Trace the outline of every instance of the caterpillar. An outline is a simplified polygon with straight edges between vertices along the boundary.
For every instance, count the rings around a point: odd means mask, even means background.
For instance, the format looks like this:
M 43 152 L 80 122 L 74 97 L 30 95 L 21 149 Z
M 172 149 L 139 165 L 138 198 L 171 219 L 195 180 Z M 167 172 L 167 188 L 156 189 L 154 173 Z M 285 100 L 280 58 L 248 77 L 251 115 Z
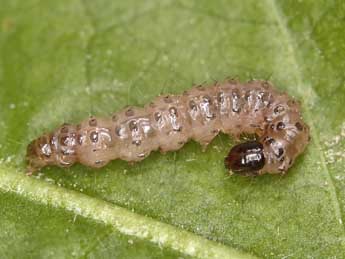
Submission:
M 206 86 L 196 86 L 180 95 L 170 95 L 158 96 L 150 103 L 142 108 L 129 106 L 107 118 L 90 117 L 77 125 L 64 124 L 53 132 L 45 134 L 30 143 L 27 148 L 27 171 L 29 175 L 48 165 L 56 165 L 62 167 L 68 167 L 77 162 L 95 168 L 102 167 L 112 160 L 120 159 L 132 162 L 140 161 L 147 157 L 151 152 L 158 149 L 163 153 L 180 149 L 190 139 L 200 143 L 204 150 L 219 132 L 231 135 L 237 139 L 242 133 L 254 135 L 255 139 L 234 146 L 224 160 L 225 166 L 231 172 L 243 175 L 284 174 L 293 164 L 297 156 L 303 152 L 310 140 L 309 128 L 301 117 L 300 106 L 299 102 L 285 93 L 278 91 L 269 81 L 255 80 L 244 83 L 232 79 Z

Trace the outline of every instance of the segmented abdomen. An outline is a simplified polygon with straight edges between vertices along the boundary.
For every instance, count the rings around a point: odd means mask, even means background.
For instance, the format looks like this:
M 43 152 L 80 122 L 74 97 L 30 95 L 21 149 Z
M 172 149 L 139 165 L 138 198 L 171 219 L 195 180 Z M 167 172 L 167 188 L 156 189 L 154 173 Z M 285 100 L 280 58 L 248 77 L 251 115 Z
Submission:
M 33 172 L 47 165 L 69 166 L 76 162 L 93 167 L 102 167 L 111 160 L 118 159 L 129 161 L 140 161 L 149 155 L 151 151 L 159 149 L 163 152 L 171 151 L 180 149 L 188 140 L 193 139 L 205 148 L 220 131 L 238 137 L 241 133 L 256 134 L 264 147 L 265 165 L 260 172 L 266 172 L 270 173 L 285 172 L 292 164 L 297 155 L 303 151 L 309 139 L 309 129 L 302 120 L 298 103 L 285 94 L 279 93 L 267 81 L 252 81 L 244 84 L 231 80 L 220 84 L 215 84 L 208 87 L 200 86 L 195 87 L 185 92 L 181 95 L 173 95 L 159 96 L 149 104 L 142 108 L 136 107 L 128 107 L 108 118 L 98 118 L 92 117 L 75 126 L 65 124 L 50 134 L 46 134 L 31 143 L 28 148 L 27 158 L 29 162 L 28 171 Z

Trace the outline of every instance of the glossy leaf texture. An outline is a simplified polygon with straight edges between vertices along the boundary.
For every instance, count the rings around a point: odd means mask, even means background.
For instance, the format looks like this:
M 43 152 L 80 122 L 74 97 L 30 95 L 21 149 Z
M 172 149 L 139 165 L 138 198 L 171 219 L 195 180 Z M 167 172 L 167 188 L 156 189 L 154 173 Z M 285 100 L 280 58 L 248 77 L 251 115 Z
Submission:
M 344 33 L 345 5 L 343 1 L 306 0 L 302 1 L 255 0 L 241 1 L 196 1 L 170 0 L 130 1 L 83 0 L 77 1 L 3 0 L 0 9 L 0 252 L 6 258 L 64 258 L 68 257 L 109 258 L 342 258 L 345 252 L 345 118 L 343 105 L 345 101 L 345 42 Z M 287 175 L 250 178 L 228 175 L 224 168 L 223 160 L 234 140 L 222 134 L 203 152 L 198 144 L 191 142 L 178 151 L 164 155 L 155 152 L 142 162 L 131 166 L 122 161 L 114 161 L 102 169 L 96 170 L 77 165 L 68 169 L 46 168 L 36 177 L 25 177 L 25 148 L 32 139 L 66 122 L 76 123 L 91 115 L 102 116 L 110 114 L 127 105 L 142 106 L 161 93 L 180 93 L 197 83 L 219 80 L 229 77 L 237 77 L 243 81 L 251 79 L 267 79 L 302 102 L 304 118 L 311 127 L 312 142 Z

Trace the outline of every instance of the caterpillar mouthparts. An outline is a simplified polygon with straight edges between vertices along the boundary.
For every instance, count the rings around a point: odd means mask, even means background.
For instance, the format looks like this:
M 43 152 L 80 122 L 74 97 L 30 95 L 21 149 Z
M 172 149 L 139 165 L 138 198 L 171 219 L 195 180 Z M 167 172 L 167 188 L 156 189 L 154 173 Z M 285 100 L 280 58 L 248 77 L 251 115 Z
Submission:
M 302 119 L 298 102 L 284 93 L 277 91 L 268 81 L 254 80 L 243 84 L 234 80 L 227 80 L 222 83 L 218 83 L 208 86 L 196 86 L 180 95 L 171 95 L 159 96 L 152 102 L 142 108 L 138 107 L 128 107 L 108 118 L 101 118 L 91 117 L 77 125 L 64 124 L 53 132 L 45 134 L 30 143 L 27 149 L 27 174 L 31 174 L 48 165 L 54 165 L 62 167 L 68 167 L 77 162 L 95 168 L 102 167 L 112 160 L 120 159 L 132 162 L 144 160 L 152 151 L 159 149 L 163 152 L 179 150 L 188 140 L 192 139 L 206 147 L 219 132 L 238 137 L 241 133 L 256 135 L 256 140 L 239 144 L 233 147 L 225 159 L 225 167 L 237 174 L 246 175 L 260 175 L 266 173 L 274 174 L 285 173 L 292 165 L 297 156 L 303 152 L 310 140 L 309 128 Z

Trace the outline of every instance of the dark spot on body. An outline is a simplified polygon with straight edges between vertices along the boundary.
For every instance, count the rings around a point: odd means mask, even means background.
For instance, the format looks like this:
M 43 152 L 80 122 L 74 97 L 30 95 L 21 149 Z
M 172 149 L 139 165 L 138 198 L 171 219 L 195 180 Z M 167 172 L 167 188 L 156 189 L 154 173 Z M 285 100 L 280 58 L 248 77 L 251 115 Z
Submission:
M 244 95 L 244 98 L 246 102 L 248 102 L 251 96 L 251 90 L 247 90 Z
M 60 144 L 63 146 L 71 146 L 75 145 L 76 135 L 77 134 L 69 134 L 71 135 L 62 136 L 60 139 Z
M 230 84 L 238 84 L 238 80 L 235 79 L 235 78 L 231 78 L 226 81 Z
M 279 158 L 284 154 L 284 150 L 281 146 L 280 148 L 278 148 L 277 152 L 275 154 L 277 158 Z
M 138 124 L 136 120 L 133 120 L 129 122 L 129 129 L 132 131 L 137 131 L 138 129 Z
M 262 87 L 267 90 L 269 87 L 269 83 L 267 81 L 263 81 L 265 82 L 262 82 Z
M 272 98 L 271 94 L 267 92 L 263 92 L 262 97 L 262 101 L 265 107 L 270 107 L 270 106 L 272 102 Z
M 182 126 L 177 126 L 179 127 L 174 127 L 173 130 L 177 132 L 183 131 L 182 130 Z
M 77 138 L 76 136 L 77 142 L 80 146 L 81 145 L 83 144 L 83 138 L 81 134 L 77 134 Z
M 198 85 L 197 88 L 199 91 L 205 91 L 205 87 L 201 85 Z
M 74 152 L 74 151 L 68 148 L 64 149 L 62 149 L 60 150 L 61 154 L 63 154 L 65 156 L 69 156 L 73 154 Z
M 57 141 L 57 137 L 55 136 L 51 136 L 50 139 L 50 143 L 52 146 L 56 146 L 55 145 Z
M 217 95 L 217 99 L 218 103 L 223 104 L 224 102 L 224 98 L 225 100 L 224 95 L 224 93 L 223 92 L 219 92 Z
M 203 97 L 203 102 L 205 103 L 209 103 L 207 104 L 212 105 L 212 100 L 210 96 L 206 95 L 204 96 Z
M 232 91 L 232 111 L 236 113 L 239 113 L 241 111 L 239 99 L 240 97 L 239 98 L 239 93 L 238 89 L 236 89 Z
M 265 92 L 261 92 L 263 91 L 257 93 L 257 99 L 261 102 L 262 102 L 265 94 Z
M 115 113 L 112 117 L 112 121 L 115 122 L 118 120 L 118 117 Z
M 295 106 L 297 103 L 297 101 L 293 99 L 290 99 L 287 103 L 288 106 L 291 107 Z
M 60 145 L 64 146 L 68 144 L 68 136 L 64 136 L 60 137 Z
M 197 105 L 196 104 L 192 99 L 189 103 L 189 108 L 192 110 L 196 110 L 197 109 Z
M 274 143 L 275 143 L 275 139 L 271 138 L 273 137 L 266 136 L 263 141 L 265 141 L 263 142 L 270 145 Z
M 172 103 L 172 98 L 168 95 L 163 98 L 163 99 L 165 103 Z
M 135 140 L 131 142 L 133 143 L 131 144 L 135 144 L 137 146 L 141 145 L 141 140 Z
M 115 129 L 115 134 L 120 137 L 121 135 L 121 127 L 119 126 L 118 125 Z
M 130 108 L 126 110 L 125 115 L 128 117 L 134 116 L 134 112 L 133 109 Z
M 235 99 L 239 99 L 239 90 L 238 89 L 234 89 L 233 91 L 232 89 L 232 98 Z
M 216 118 L 216 114 L 214 113 L 210 113 L 206 115 L 206 118 L 210 120 L 214 120 Z
M 170 115 L 174 117 L 178 117 L 178 113 L 176 108 L 174 107 L 170 107 L 169 110 Z
M 51 147 L 49 143 L 43 143 L 39 144 L 39 147 L 41 152 L 45 157 L 49 158 L 51 156 L 52 152 Z
M 302 131 L 303 130 L 303 126 L 300 122 L 296 122 L 295 127 L 296 125 L 297 130 Z
M 277 105 L 274 109 L 274 113 L 277 115 L 283 112 L 285 109 L 282 105 Z
M 154 115 L 154 118 L 157 122 L 161 120 L 162 116 L 160 112 L 156 112 Z
M 285 124 L 282 122 L 278 122 L 276 126 L 276 129 L 279 131 L 284 129 L 285 128 Z
M 90 117 L 89 122 L 89 126 L 90 126 L 94 127 L 97 126 L 97 121 L 95 117 Z
M 98 140 L 98 133 L 94 131 L 93 130 L 90 134 L 90 138 L 91 142 L 96 143 Z
M 66 124 L 63 124 L 60 130 L 60 132 L 64 134 L 68 133 L 69 129 L 69 126 L 71 125 L 64 123 Z

